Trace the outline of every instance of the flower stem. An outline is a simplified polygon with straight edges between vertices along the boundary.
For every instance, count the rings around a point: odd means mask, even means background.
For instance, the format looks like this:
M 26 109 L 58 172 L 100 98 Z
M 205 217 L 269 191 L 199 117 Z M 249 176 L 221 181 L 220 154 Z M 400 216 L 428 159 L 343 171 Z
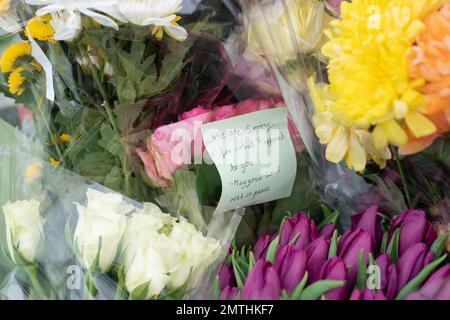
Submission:
M 39 299 L 45 299 L 46 297 L 45 290 L 41 284 L 38 278 L 38 266 L 34 264 L 26 266 L 25 265 L 25 270 L 31 283 L 32 288 L 36 291 L 38 300 Z
M 397 150 L 395 150 L 395 156 L 397 167 L 399 171 L 400 175 L 403 185 L 406 198 L 407 202 L 408 208 L 412 208 L 412 204 L 405 176 L 404 172 L 400 159 L 399 155 Z

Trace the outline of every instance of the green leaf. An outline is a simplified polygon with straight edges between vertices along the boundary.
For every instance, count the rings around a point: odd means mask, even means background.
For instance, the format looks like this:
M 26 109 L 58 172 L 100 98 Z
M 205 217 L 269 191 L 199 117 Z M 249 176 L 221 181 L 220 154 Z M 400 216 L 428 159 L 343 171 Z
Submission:
M 356 288 L 358 288 L 360 290 L 364 290 L 365 286 L 366 288 L 367 276 L 367 271 L 365 258 L 363 249 L 361 251 L 359 257 L 358 275 L 357 277 Z
M 271 243 L 268 249 L 266 257 L 266 261 L 273 263 L 271 264 L 275 263 L 277 253 L 280 240 L 280 235 L 278 235 Z
M 335 211 L 332 211 L 327 205 L 323 204 L 321 204 L 321 206 L 323 213 L 325 217 L 326 218 L 327 218 L 332 215 Z
M 445 250 L 446 243 L 449 237 L 450 233 L 446 233 L 435 240 L 431 247 L 431 251 L 434 255 L 437 258 L 444 254 Z
M 398 261 L 399 257 L 399 242 L 400 232 L 400 228 L 398 228 L 394 233 L 390 243 L 389 244 L 387 251 L 387 252 L 390 256 L 393 262 L 395 263 Z
M 330 224 L 336 225 L 338 221 L 339 217 L 339 213 L 340 212 L 336 211 L 335 212 L 327 217 L 318 227 L 319 231 L 320 230 L 326 226 Z
M 346 281 L 327 280 L 323 280 L 314 283 L 306 288 L 304 290 L 300 298 L 300 300 L 316 300 L 320 298 L 321 296 L 329 291 L 340 287 L 344 285 Z
M 130 297 L 131 300 L 143 300 L 146 298 L 148 291 L 149 283 L 147 282 L 145 283 L 144 283 L 135 288 L 131 294 Z
M 418 290 L 423 283 L 434 270 L 446 259 L 447 255 L 445 255 L 440 258 L 429 264 L 414 278 L 409 282 L 406 285 L 399 293 L 396 298 L 396 300 L 401 300 L 403 299 L 410 294 Z
M 338 239 L 339 235 L 338 230 L 335 230 L 332 237 L 330 246 L 328 256 L 329 260 L 330 259 L 335 256 L 337 255 Z
M 246 276 L 239 265 L 239 263 L 237 260 L 236 255 L 236 251 L 233 251 L 232 260 L 232 265 L 236 281 L 237 285 L 237 286 L 240 290 L 243 288 L 246 278 Z
M 306 271 L 303 278 L 298 285 L 294 290 L 290 298 L 290 300 L 299 300 L 302 295 L 304 289 L 307 283 L 308 279 L 308 272 Z
M 386 253 L 387 249 L 388 242 L 389 238 L 389 232 L 387 231 L 383 233 L 382 242 L 381 241 L 380 252 L 382 253 Z

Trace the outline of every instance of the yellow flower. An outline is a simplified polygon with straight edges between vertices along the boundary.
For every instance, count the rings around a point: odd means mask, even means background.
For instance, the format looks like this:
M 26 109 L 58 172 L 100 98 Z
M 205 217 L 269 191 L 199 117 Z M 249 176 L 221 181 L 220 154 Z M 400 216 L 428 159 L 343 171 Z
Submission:
M 32 50 L 31 44 L 28 42 L 21 42 L 12 45 L 8 48 L 7 48 L 2 57 L 0 61 L 1 67 L 1 71 L 4 73 L 8 73 L 13 71 L 14 65 L 18 59 L 27 56 L 31 56 Z
M 48 15 L 34 17 L 28 22 L 25 30 L 25 34 L 28 38 L 29 33 L 32 38 L 42 41 L 55 42 L 54 37 L 55 31 L 50 23 L 52 18 L 50 14 L 46 14 Z
M 9 86 L 9 90 L 11 94 L 21 95 L 24 91 L 25 90 L 24 83 L 26 79 L 22 74 L 23 70 L 25 69 L 21 66 L 13 70 L 10 75 L 9 78 L 8 82 Z
M 60 162 L 53 158 L 54 157 L 49 157 L 50 164 L 53 166 L 59 166 Z
M 375 145 L 378 149 L 383 149 L 390 143 L 397 145 L 405 145 L 409 139 L 403 127 L 408 127 L 416 137 L 426 136 L 436 131 L 436 126 L 423 115 L 425 111 L 425 98 L 418 90 L 425 82 L 420 79 L 411 79 L 408 74 L 408 66 L 407 55 L 417 36 L 425 28 L 422 19 L 449 0 L 355 0 L 351 2 L 341 2 L 342 19 L 332 21 L 333 30 L 327 32 L 330 38 L 321 51 L 330 59 L 328 69 L 330 84 L 330 90 L 336 99 L 329 111 L 333 113 L 337 121 L 347 127 L 355 126 L 364 129 L 375 127 L 373 136 Z
M 338 163 L 345 159 L 349 168 L 358 171 L 364 171 L 368 160 L 373 160 L 382 167 L 386 166 L 386 161 L 392 157 L 388 146 L 380 149 L 376 148 L 372 134 L 366 130 L 355 127 L 347 127 L 342 125 L 334 118 L 334 114 L 328 110 L 334 102 L 334 98 L 329 90 L 329 86 L 324 84 L 316 86 L 312 77 L 308 82 L 308 84 L 316 111 L 313 120 L 314 127 L 321 144 L 327 145 L 325 157 L 329 162 Z
M 8 12 L 10 8 L 10 0 L 0 0 L 0 14 L 2 14 Z
M 40 162 L 36 162 L 29 165 L 25 168 L 25 179 L 29 182 L 30 182 L 42 176 L 42 164 L 38 163 Z
M 70 142 L 71 140 L 71 136 L 67 134 L 63 133 L 64 134 L 61 134 L 59 138 L 61 142 L 66 143 Z

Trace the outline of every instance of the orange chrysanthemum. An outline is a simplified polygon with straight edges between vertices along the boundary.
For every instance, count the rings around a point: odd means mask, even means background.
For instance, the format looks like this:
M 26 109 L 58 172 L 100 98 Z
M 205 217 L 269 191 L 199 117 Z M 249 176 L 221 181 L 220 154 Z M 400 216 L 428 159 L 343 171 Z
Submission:
M 438 129 L 435 134 L 419 139 L 411 139 L 408 144 L 402 147 L 400 151 L 404 154 L 410 154 L 418 152 L 426 148 L 438 137 L 450 131 L 450 4 L 446 4 L 438 11 L 430 15 L 425 22 L 426 27 L 418 37 L 416 43 L 408 56 L 409 67 L 411 77 L 419 79 L 424 79 L 427 83 L 418 90 L 426 96 L 426 113 L 430 119 L 435 123 Z

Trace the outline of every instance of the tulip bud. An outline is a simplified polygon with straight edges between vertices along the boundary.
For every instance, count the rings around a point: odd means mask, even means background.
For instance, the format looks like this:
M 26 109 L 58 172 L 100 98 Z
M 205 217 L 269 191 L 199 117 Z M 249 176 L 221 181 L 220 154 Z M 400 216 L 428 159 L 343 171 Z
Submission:
M 219 271 L 219 278 L 220 288 L 222 291 L 226 287 L 232 287 L 236 286 L 236 280 L 234 274 L 233 269 L 229 264 L 225 262 L 222 266 Z
M 390 300 L 394 299 L 398 292 L 397 284 L 398 282 L 398 274 L 396 265 L 393 264 L 391 259 L 389 255 L 385 254 L 381 254 L 376 260 L 376 264 L 380 269 L 381 282 L 381 286 L 380 290 L 384 293 L 387 299 Z
M 366 301 L 375 300 L 386 300 L 386 298 L 382 292 L 378 292 L 374 293 L 374 292 L 367 288 L 362 292 L 357 289 L 354 290 L 350 298 L 350 300 L 368 300 Z
M 433 262 L 434 258 L 433 254 L 429 251 L 426 245 L 422 243 L 417 243 L 404 252 L 397 263 L 398 273 L 398 290 L 400 290 L 411 280 L 427 265 Z
M 297 250 L 293 245 L 289 245 L 282 248 L 278 252 L 276 259 L 275 265 L 275 269 L 280 277 L 281 283 L 282 288 L 286 290 L 290 295 L 303 278 L 306 270 L 307 256 L 305 251 L 301 251 Z
M 368 232 L 372 235 L 372 248 L 377 250 L 380 246 L 383 233 L 381 226 L 381 217 L 378 213 L 379 208 L 377 205 L 373 205 L 373 206 L 369 208 L 361 214 L 355 215 L 351 217 L 352 221 L 352 230 L 354 231 L 358 229 Z
M 41 238 L 43 234 L 43 229 L 44 221 L 39 211 L 40 202 L 34 200 L 28 201 L 17 201 L 13 203 L 9 202 L 2 207 L 4 213 L 6 232 L 6 239 L 9 253 L 13 262 L 17 263 L 14 252 L 16 249 L 22 258 L 29 262 L 33 262 L 35 258 L 36 252 Z
M 325 238 L 330 239 L 333 235 L 334 231 L 336 230 L 336 226 L 334 224 L 330 224 L 323 227 L 320 232 L 320 236 L 324 236 Z
M 395 218 L 392 222 L 390 232 L 391 237 L 397 228 L 400 228 L 399 247 L 399 254 L 402 255 L 413 245 L 421 242 L 426 244 L 429 249 L 436 239 L 436 233 L 431 223 L 427 220 L 425 212 L 418 210 L 408 210 Z
M 324 265 L 323 265 L 319 274 L 319 280 L 346 280 L 347 276 L 347 270 L 345 264 L 339 257 L 334 257 L 326 261 Z M 334 289 L 326 293 L 325 296 L 326 300 L 345 300 L 347 297 L 347 292 L 348 290 L 347 285 L 342 286 L 342 287 Z
M 241 298 L 245 300 L 278 300 L 280 296 L 281 292 L 281 287 L 280 280 L 275 269 L 270 262 L 267 262 L 263 260 L 259 260 L 254 267 L 249 273 L 241 293 Z
M 406 300 L 450 300 L 450 265 L 447 264 L 434 273 L 427 281 L 418 292 L 412 294 L 407 297 Z
M 315 282 L 318 279 L 321 267 L 323 266 L 326 261 L 328 257 L 329 250 L 330 240 L 325 239 L 325 237 L 318 238 L 308 245 L 306 252 L 308 260 L 307 265 L 307 269 L 309 277 L 309 283 Z
M 254 256 L 256 260 L 263 259 L 267 258 L 266 257 L 267 251 L 273 239 L 273 237 L 268 235 L 265 235 L 260 237 L 254 246 L 253 251 Z
M 222 300 L 232 300 L 236 299 L 237 296 L 239 291 L 238 290 L 236 287 L 226 286 L 222 291 L 219 299 Z
M 315 222 L 309 218 L 303 213 L 298 213 L 291 218 L 286 220 L 281 231 L 280 240 L 280 246 L 284 246 L 290 243 L 293 239 L 297 237 L 295 243 L 295 247 L 300 250 L 304 250 L 312 241 L 319 237 L 319 234 Z
M 370 233 L 360 230 L 352 231 L 348 230 L 344 235 L 340 241 L 338 247 L 338 255 L 345 263 L 349 270 L 348 272 L 349 286 L 354 285 L 358 272 L 359 262 L 359 258 L 362 251 L 364 252 L 365 261 L 367 264 L 369 252 L 372 252 L 372 237 Z

